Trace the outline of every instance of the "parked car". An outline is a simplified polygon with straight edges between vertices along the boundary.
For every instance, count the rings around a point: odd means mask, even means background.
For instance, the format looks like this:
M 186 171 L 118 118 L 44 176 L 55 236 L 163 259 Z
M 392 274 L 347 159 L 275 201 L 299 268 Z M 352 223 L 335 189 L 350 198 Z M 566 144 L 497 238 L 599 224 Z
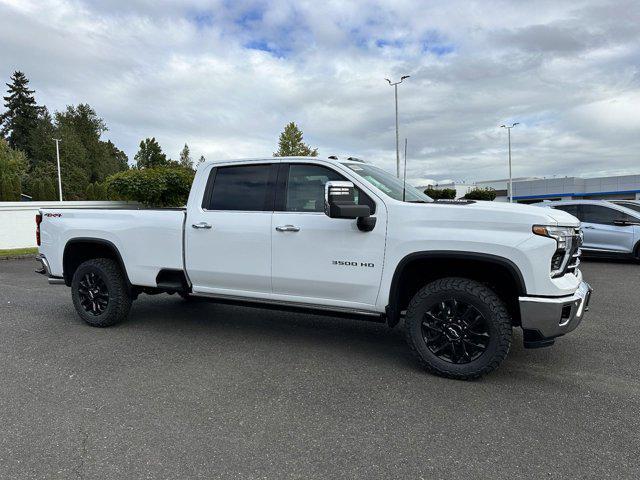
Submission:
M 461 379 L 477 378 L 497 368 L 509 351 L 513 327 L 523 328 L 525 347 L 533 348 L 552 345 L 555 338 L 575 329 L 585 315 L 591 292 L 579 269 L 579 221 L 565 212 L 528 206 L 467 200 L 437 202 L 386 172 L 362 161 L 298 157 L 206 162 L 198 166 L 186 209 L 156 210 L 42 209 L 36 220 L 42 272 L 53 282 L 70 286 L 73 303 L 79 316 L 91 326 L 106 327 L 126 319 L 133 300 L 141 293 L 167 293 L 203 297 L 219 302 L 341 315 L 396 325 L 403 318 L 407 343 L 423 367 L 439 375 Z
M 540 203 L 536 205 L 564 211 L 580 219 L 584 238 L 581 250 L 587 254 L 602 256 L 619 256 L 640 259 L 640 209 L 632 208 L 627 201 L 613 202 L 602 200 L 574 200 L 570 201 L 557 201 Z

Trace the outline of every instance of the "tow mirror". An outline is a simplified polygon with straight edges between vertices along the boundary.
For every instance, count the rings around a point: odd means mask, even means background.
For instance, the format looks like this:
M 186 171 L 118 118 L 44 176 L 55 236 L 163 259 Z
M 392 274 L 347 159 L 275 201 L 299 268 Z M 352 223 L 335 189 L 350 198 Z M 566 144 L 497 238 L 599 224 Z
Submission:
M 371 216 L 370 207 L 366 205 L 358 205 L 355 200 L 355 195 L 356 191 L 353 183 L 346 181 L 330 181 L 325 184 L 325 214 L 331 218 L 358 219 L 357 226 L 362 231 L 371 231 L 375 227 L 376 219 Z

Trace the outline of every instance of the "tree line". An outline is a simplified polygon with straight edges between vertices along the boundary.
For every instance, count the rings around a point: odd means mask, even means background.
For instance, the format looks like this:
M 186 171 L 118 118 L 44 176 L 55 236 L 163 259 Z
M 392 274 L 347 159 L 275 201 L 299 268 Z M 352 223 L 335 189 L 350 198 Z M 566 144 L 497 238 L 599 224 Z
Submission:
M 54 200 L 59 199 L 55 139 L 59 139 L 62 191 L 64 200 L 132 200 L 155 206 L 178 206 L 186 202 L 194 173 L 194 164 L 189 147 L 185 143 L 177 161 L 167 157 L 154 137 L 143 139 L 134 158 L 135 164 L 130 165 L 127 155 L 110 140 L 101 139 L 109 129 L 104 121 L 91 106 L 85 103 L 69 106 L 63 111 L 51 114 L 46 106 L 37 104 L 34 90 L 29 88 L 29 80 L 23 72 L 15 71 L 7 85 L 7 95 L 3 97 L 5 110 L 0 116 L 0 201 L 20 201 L 22 193 L 34 200 Z M 318 152 L 304 143 L 302 131 L 291 121 L 279 136 L 278 149 L 273 156 L 317 156 Z M 200 156 L 197 163 L 205 162 L 204 156 Z
M 0 116 L 0 201 L 19 201 L 22 193 L 36 200 L 54 200 L 59 198 L 57 172 L 55 139 L 59 139 L 62 187 L 64 200 L 102 200 L 123 198 L 118 191 L 110 187 L 112 177 L 126 172 L 148 168 L 175 168 L 193 172 L 194 165 L 187 144 L 182 150 L 178 161 L 171 160 L 164 154 L 155 138 L 144 139 L 140 144 L 140 149 L 135 156 L 136 165 L 130 168 L 127 155 L 110 140 L 101 139 L 109 127 L 90 105 L 82 103 L 51 114 L 46 106 L 38 105 L 35 99 L 35 91 L 29 88 L 29 81 L 23 72 L 15 71 L 7 85 L 7 95 L 3 97 L 5 110 Z

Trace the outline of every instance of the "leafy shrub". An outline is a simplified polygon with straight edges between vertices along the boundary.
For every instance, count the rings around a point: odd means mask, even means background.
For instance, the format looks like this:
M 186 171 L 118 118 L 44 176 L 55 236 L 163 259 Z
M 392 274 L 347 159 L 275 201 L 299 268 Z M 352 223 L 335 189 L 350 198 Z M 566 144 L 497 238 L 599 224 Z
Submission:
M 112 199 L 136 201 L 148 206 L 163 207 L 175 207 L 182 206 L 186 203 L 195 172 L 182 167 L 172 166 L 138 169 L 133 169 L 111 175 L 105 182 L 108 196 Z
M 435 189 L 429 185 L 423 192 L 430 197 L 435 200 L 444 199 L 455 199 L 456 195 L 456 189 Z
M 465 199 L 474 200 L 482 200 L 493 201 L 496 197 L 496 193 L 494 189 L 488 188 L 475 188 L 470 191 L 464 196 Z

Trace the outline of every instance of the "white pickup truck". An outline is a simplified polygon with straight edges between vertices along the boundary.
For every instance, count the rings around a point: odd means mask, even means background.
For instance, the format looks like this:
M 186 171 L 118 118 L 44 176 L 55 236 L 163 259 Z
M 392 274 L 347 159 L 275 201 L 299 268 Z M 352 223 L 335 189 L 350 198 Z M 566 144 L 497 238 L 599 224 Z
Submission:
M 349 316 L 387 323 L 392 328 L 402 319 L 408 344 L 422 366 L 436 374 L 459 379 L 474 379 L 495 369 L 509 353 L 513 327 L 522 327 L 524 346 L 534 348 L 554 344 L 554 339 L 576 328 L 587 309 L 591 289 L 578 269 L 581 239 L 578 219 L 563 211 L 511 204 L 474 201 L 435 201 L 381 169 L 357 159 L 291 157 L 209 162 L 199 165 L 186 209 L 43 209 L 36 218 L 41 270 L 52 282 L 70 286 L 74 305 L 81 318 L 92 326 L 107 327 L 127 318 L 132 301 L 142 293 L 178 293 L 182 298 L 204 297 L 221 302 Z

